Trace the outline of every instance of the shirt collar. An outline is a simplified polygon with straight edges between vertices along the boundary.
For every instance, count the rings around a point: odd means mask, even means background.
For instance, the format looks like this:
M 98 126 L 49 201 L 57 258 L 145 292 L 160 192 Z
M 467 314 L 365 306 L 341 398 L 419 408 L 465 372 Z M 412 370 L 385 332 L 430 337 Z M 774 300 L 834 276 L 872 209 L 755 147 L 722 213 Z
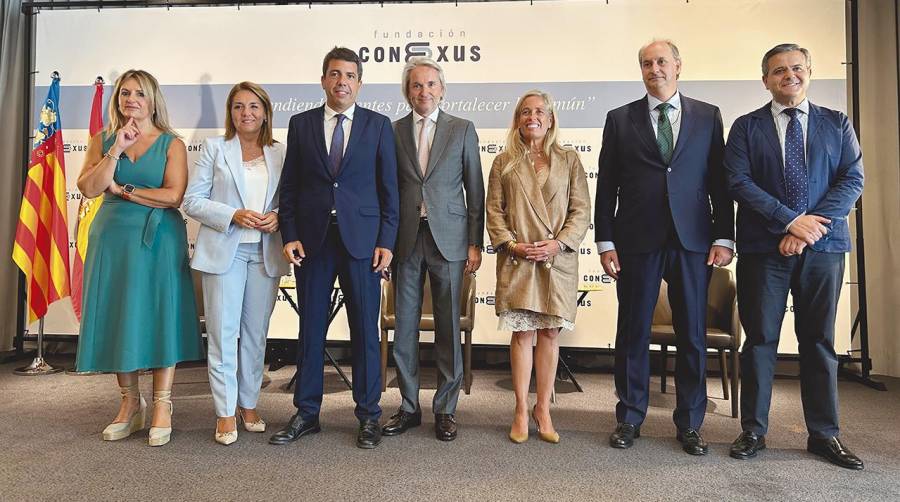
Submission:
M 440 109 L 439 107 L 436 107 L 434 111 L 426 117 L 421 116 L 413 109 L 413 114 L 414 124 L 418 124 L 421 119 L 426 118 L 430 119 L 431 121 L 436 123 Z
M 676 91 L 676 93 L 670 98 L 665 102 L 671 105 L 673 109 L 680 110 L 681 107 L 680 92 Z M 663 102 L 659 99 L 647 93 L 648 102 L 648 106 L 651 111 L 656 109 L 657 106 Z
M 772 99 L 771 105 L 771 109 L 773 116 L 777 116 L 776 117 L 789 107 L 783 105 Z M 809 102 L 806 97 L 802 102 L 795 107 L 805 115 L 809 115 Z
M 333 119 L 338 113 L 325 104 L 324 107 L 324 117 L 326 121 Z M 352 121 L 355 110 L 355 103 L 352 105 L 342 113 L 345 117 L 347 119 Z

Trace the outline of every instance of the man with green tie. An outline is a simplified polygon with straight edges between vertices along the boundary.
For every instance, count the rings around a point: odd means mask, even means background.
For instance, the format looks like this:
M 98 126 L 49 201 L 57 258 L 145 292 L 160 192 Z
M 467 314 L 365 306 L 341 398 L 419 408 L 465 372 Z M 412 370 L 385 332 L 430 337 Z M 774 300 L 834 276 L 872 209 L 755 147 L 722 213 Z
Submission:
M 617 427 L 608 440 L 613 448 L 631 448 L 647 412 L 649 389 L 649 342 L 650 328 L 662 278 L 667 281 L 676 339 L 676 407 L 673 418 L 677 429 L 676 438 L 688 454 L 705 455 L 709 449 L 699 433 L 706 409 L 705 344 L 707 292 L 712 265 L 725 266 L 732 261 L 734 242 L 733 204 L 726 189 L 722 160 L 724 145 L 722 120 L 718 107 L 680 95 L 676 84 L 683 65 L 677 47 L 669 40 L 651 42 L 637 52 L 647 96 L 609 112 L 603 133 L 595 206 L 595 237 L 605 273 L 617 280 L 618 320 L 615 350 L 615 382 L 619 402 L 616 408 Z

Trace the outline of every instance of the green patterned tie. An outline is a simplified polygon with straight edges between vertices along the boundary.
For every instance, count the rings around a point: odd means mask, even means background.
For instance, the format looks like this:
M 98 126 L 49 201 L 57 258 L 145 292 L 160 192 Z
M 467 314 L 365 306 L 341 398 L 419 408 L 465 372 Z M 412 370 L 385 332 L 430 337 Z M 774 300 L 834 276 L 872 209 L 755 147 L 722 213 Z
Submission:
M 664 102 L 659 104 L 656 108 L 659 112 L 658 124 L 657 141 L 660 152 L 666 164 L 670 163 L 672 157 L 674 146 L 672 127 L 667 112 L 672 105 Z

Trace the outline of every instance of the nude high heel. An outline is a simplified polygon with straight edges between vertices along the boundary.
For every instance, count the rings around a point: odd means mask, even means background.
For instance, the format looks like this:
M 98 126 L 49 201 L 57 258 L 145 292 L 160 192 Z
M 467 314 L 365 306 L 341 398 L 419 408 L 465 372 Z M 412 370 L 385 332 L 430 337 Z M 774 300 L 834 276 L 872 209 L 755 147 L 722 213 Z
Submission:
M 540 426 L 540 422 L 537 420 L 535 411 L 536 407 L 532 411 L 532 417 L 537 425 L 537 430 L 539 438 L 544 441 L 550 443 L 554 444 L 558 444 L 560 440 L 559 434 L 555 432 L 542 432 Z
M 238 416 L 241 421 L 244 425 L 245 430 L 249 432 L 255 432 L 260 433 L 265 432 L 266 428 L 266 422 L 261 419 L 255 422 L 248 422 L 243 415 L 245 409 L 238 407 Z
M 102 439 L 108 441 L 114 441 L 126 438 L 135 432 L 144 428 L 145 424 L 146 411 L 147 405 L 140 393 L 138 384 L 136 383 L 126 387 L 120 387 L 120 391 L 123 401 L 127 399 L 138 399 L 139 403 L 139 409 L 125 422 L 114 422 L 108 425 L 102 432 Z
M 220 444 L 227 445 L 225 446 L 232 444 L 237 441 L 238 435 L 237 428 L 235 422 L 235 430 L 224 432 L 218 432 L 218 421 L 217 419 L 217 429 L 215 433 L 215 441 Z M 230 418 L 228 417 L 218 417 L 221 418 Z
M 520 434 L 514 433 L 511 429 L 508 435 L 510 441 L 516 444 L 522 444 L 528 440 L 529 434 L 527 426 L 525 432 Z
M 150 446 L 161 446 L 166 444 L 171 440 L 172 427 L 151 427 L 149 431 L 149 437 L 148 442 Z M 171 391 L 153 391 L 153 404 L 155 408 L 163 404 L 167 405 L 169 410 L 169 416 L 171 417 L 173 410 L 173 406 L 171 400 Z

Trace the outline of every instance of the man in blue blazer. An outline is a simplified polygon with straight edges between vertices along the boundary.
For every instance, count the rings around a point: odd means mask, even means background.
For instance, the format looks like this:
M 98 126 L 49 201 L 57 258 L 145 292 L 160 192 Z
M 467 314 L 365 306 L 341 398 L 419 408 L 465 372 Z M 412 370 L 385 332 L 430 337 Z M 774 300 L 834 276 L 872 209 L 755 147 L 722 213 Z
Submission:
M 706 409 L 706 312 L 708 284 L 712 265 L 725 266 L 733 259 L 733 204 L 727 194 L 722 159 L 724 145 L 722 119 L 717 107 L 681 95 L 676 86 L 682 63 L 677 48 L 671 41 L 655 41 L 638 51 L 647 96 L 609 112 L 604 129 L 595 202 L 595 235 L 605 272 L 617 280 L 618 318 L 615 352 L 615 382 L 619 402 L 616 407 L 617 426 L 609 441 L 613 448 L 631 448 L 646 416 L 649 392 L 649 341 L 650 329 L 662 278 L 666 279 L 677 341 L 675 424 L 677 428 L 676 438 L 688 454 L 705 455 L 709 449 L 699 432 Z
M 290 121 L 280 195 L 279 222 L 286 258 L 294 264 L 300 313 L 300 350 L 298 354 L 299 377 L 293 400 L 298 410 L 284 429 L 272 436 L 270 444 L 285 444 L 320 430 L 318 417 L 323 394 L 323 355 L 329 315 L 329 300 L 335 278 L 339 279 L 346 303 L 352 350 L 353 397 L 356 404 L 355 413 L 360 423 L 356 445 L 361 448 L 375 448 L 381 439 L 379 399 L 381 394 L 380 351 L 378 321 L 380 302 L 380 278 L 390 265 L 397 233 L 399 204 L 394 136 L 390 121 L 387 117 L 356 105 L 355 100 L 361 84 L 362 62 L 352 50 L 336 47 L 325 56 L 321 81 L 326 97 L 326 105 L 293 116 Z
M 845 255 L 851 248 L 847 216 L 863 190 L 863 168 L 860 148 L 853 128 L 845 114 L 809 103 L 806 95 L 812 73 L 809 52 L 795 44 L 781 44 L 768 51 L 762 59 L 762 80 L 774 99 L 759 109 L 737 119 L 730 130 L 725 158 L 728 186 L 738 203 L 737 244 L 741 254 L 736 268 L 740 317 L 746 336 L 741 355 L 741 434 L 732 445 L 730 455 L 739 459 L 753 458 L 764 447 L 777 351 L 788 292 L 793 296 L 796 335 L 799 343 L 801 396 L 808 433 L 807 450 L 845 468 L 862 469 L 864 464 L 838 440 L 837 383 L 838 364 L 833 345 L 836 310 L 843 279 Z

